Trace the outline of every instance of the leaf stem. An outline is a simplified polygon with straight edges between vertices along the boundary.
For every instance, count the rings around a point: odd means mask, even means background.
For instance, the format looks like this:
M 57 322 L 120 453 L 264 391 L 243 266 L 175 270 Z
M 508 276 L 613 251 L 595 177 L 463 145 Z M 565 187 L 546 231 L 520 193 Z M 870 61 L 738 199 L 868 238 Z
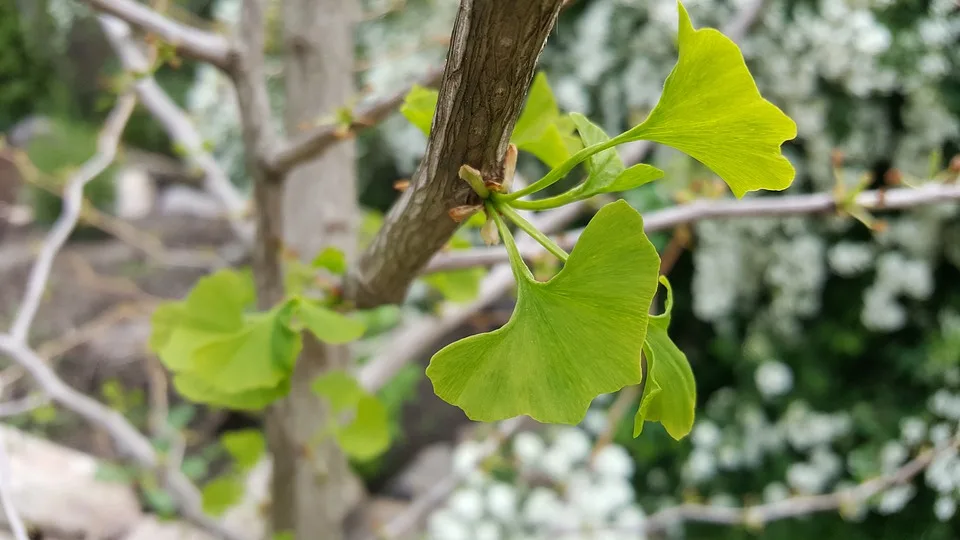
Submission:
M 546 210 L 561 207 L 565 205 L 579 200 L 579 191 L 577 186 L 570 190 L 561 194 L 541 199 L 531 200 L 507 200 L 504 195 L 495 193 L 492 196 L 497 200 L 516 209 L 531 210 Z
M 525 263 L 516 245 L 514 237 L 507 226 L 504 222 L 496 206 L 491 201 L 485 201 L 486 208 L 488 216 L 495 222 L 501 238 L 508 253 L 509 258 L 514 275 L 518 283 L 521 283 L 523 278 L 533 281 L 535 279 L 532 273 Z
M 600 143 L 583 148 L 565 161 L 550 171 L 543 177 L 524 188 L 512 193 L 501 196 L 499 200 L 506 201 L 514 201 L 519 198 L 536 192 L 548 187 L 558 181 L 571 171 L 577 165 L 596 153 L 628 141 L 621 135 Z
M 509 219 L 521 229 L 539 243 L 547 250 L 563 262 L 566 262 L 569 256 L 563 249 L 529 222 L 522 217 L 508 205 L 499 205 L 499 210 Z

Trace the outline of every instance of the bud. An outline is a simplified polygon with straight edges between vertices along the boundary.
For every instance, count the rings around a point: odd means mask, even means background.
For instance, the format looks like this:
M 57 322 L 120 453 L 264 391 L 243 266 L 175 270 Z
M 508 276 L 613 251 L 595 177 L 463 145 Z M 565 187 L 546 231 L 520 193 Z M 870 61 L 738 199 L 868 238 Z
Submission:
M 960 154 L 953 156 L 950 162 L 948 168 L 949 171 L 954 174 L 960 174 Z
M 834 168 L 838 168 L 842 166 L 844 161 L 844 155 L 840 149 L 834 149 L 831 155 L 831 161 Z
M 395 190 L 402 192 L 406 190 L 410 186 L 410 181 L 406 179 L 401 179 L 403 180 L 398 180 L 394 182 L 393 186 Z
M 480 235 L 486 245 L 491 246 L 498 244 L 500 240 L 498 228 L 495 221 L 488 216 L 487 220 L 481 228 Z
M 464 164 L 459 169 L 458 174 L 461 179 L 467 182 L 476 193 L 483 199 L 489 198 L 489 191 L 486 186 L 481 174 L 478 170 L 468 165 Z
M 518 155 L 518 149 L 516 145 L 511 142 L 508 146 L 504 161 L 504 171 L 501 191 L 509 193 L 510 189 L 511 189 L 515 174 Z
M 463 205 L 448 209 L 448 215 L 457 223 L 461 223 L 475 213 L 484 207 L 481 205 Z
M 895 168 L 891 168 L 885 172 L 884 177 L 884 182 L 888 185 L 898 185 L 902 183 L 903 179 L 903 175 L 901 171 Z

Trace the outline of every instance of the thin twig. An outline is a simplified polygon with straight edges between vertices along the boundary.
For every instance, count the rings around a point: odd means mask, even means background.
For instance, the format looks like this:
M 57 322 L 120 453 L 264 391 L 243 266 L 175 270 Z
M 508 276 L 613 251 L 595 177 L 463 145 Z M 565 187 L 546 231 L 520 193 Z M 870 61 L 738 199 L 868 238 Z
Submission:
M 51 399 L 45 394 L 39 392 L 34 394 L 30 394 L 23 398 L 8 402 L 0 403 L 0 418 L 5 418 L 22 415 L 30 412 L 49 403 Z
M 151 63 L 142 49 L 134 39 L 129 25 L 121 19 L 107 15 L 100 15 L 99 20 L 102 29 L 127 72 L 138 76 L 134 88 L 140 101 L 164 128 L 172 139 L 185 149 L 184 157 L 191 165 L 204 172 L 204 186 L 220 203 L 236 234 L 248 245 L 253 242 L 253 231 L 251 223 L 244 221 L 242 216 L 247 212 L 248 200 L 234 187 L 225 171 L 205 148 L 203 138 L 193 124 L 189 117 L 169 96 L 159 85 L 153 76 L 148 74 Z
M 155 34 L 160 38 L 188 56 L 210 63 L 224 70 L 229 70 L 235 51 L 226 37 L 180 23 L 134 0 L 82 0 L 96 10 L 109 14 L 147 32 Z
M 121 134 L 136 104 L 136 97 L 130 92 L 119 97 L 117 104 L 108 117 L 97 143 L 97 153 L 87 161 L 68 183 L 64 191 L 63 210 L 46 238 L 40 253 L 31 271 L 23 298 L 10 333 L 15 340 L 25 341 L 40 304 L 43 293 L 49 279 L 54 259 L 76 226 L 81 213 L 84 186 L 100 174 L 111 164 L 115 157 Z
M 14 505 L 10 487 L 11 477 L 11 471 L 8 454 L 6 448 L 6 440 L 2 433 L 0 433 L 0 503 L 3 507 L 7 521 L 13 533 L 16 540 L 29 540 L 29 536 L 23 521 Z
M 861 504 L 892 487 L 908 483 L 940 456 L 956 451 L 960 444 L 960 438 L 943 447 L 925 451 L 891 474 L 869 480 L 851 488 L 839 490 L 828 494 L 792 497 L 776 502 L 741 508 L 730 508 L 698 504 L 684 504 L 656 512 L 647 519 L 644 525 L 645 533 L 652 534 L 665 531 L 678 523 L 695 522 L 723 525 L 742 525 L 757 527 L 780 520 L 805 516 L 821 512 L 849 509 Z
M 822 194 L 764 197 L 742 200 L 701 200 L 649 213 L 644 216 L 644 230 L 649 233 L 666 230 L 679 226 L 706 220 L 757 217 L 780 217 L 829 213 L 837 210 L 837 202 L 831 194 Z M 858 207 L 870 210 L 891 210 L 911 208 L 960 200 L 960 184 L 934 183 L 915 188 L 901 188 L 862 192 L 853 203 Z M 500 248 L 479 248 L 438 253 L 427 266 L 423 273 L 444 271 L 497 264 L 508 260 L 506 253 Z M 572 249 L 583 230 L 579 229 L 562 234 L 556 238 L 557 243 L 566 250 Z M 539 244 L 529 244 L 520 248 L 522 257 L 529 260 L 546 253 Z
M 337 124 L 326 124 L 298 135 L 278 149 L 267 161 L 267 165 L 272 171 L 283 172 L 319 154 L 331 145 L 353 133 L 376 124 L 388 117 L 402 104 L 413 85 L 391 95 L 358 108 L 351 113 L 351 124 L 345 128 Z M 434 86 L 440 82 L 443 71 L 442 66 L 431 70 L 414 84 L 422 86 Z

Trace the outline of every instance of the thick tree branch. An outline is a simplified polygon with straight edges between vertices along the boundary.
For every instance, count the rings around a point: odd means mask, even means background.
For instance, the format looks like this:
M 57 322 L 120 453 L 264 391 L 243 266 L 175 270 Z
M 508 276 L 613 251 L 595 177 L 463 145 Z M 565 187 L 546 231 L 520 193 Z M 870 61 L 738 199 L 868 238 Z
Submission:
M 343 132 L 344 127 L 336 124 L 324 124 L 294 137 L 275 152 L 267 161 L 267 167 L 276 172 L 284 172 L 302 162 L 318 155 L 343 138 L 384 120 L 400 106 L 411 89 L 412 85 L 393 94 L 359 107 L 351 113 L 352 121 L 346 128 L 347 132 Z M 440 81 L 443 70 L 436 67 L 415 84 L 428 87 L 436 86 Z
M 229 69 L 233 56 L 233 49 L 228 39 L 220 35 L 195 28 L 175 21 L 134 0 L 83 0 L 95 10 L 112 15 L 146 32 L 153 33 L 185 55 L 208 62 L 225 70 Z
M 204 172 L 204 186 L 221 204 L 235 232 L 247 244 L 252 243 L 253 231 L 249 223 L 244 222 L 242 217 L 247 208 L 247 200 L 233 185 L 225 172 L 210 153 L 204 147 L 204 141 L 187 114 L 179 107 L 159 85 L 153 76 L 139 76 L 134 87 L 140 102 L 164 128 L 171 138 L 179 143 L 186 151 L 185 158 L 191 165 Z M 150 70 L 150 61 L 131 34 L 129 24 L 111 15 L 100 15 L 99 20 L 104 32 L 126 71 L 139 74 Z
M 499 178 L 502 173 L 502 163 L 508 142 L 533 76 L 536 63 L 559 12 L 562 0 L 530 0 L 520 3 L 507 0 L 462 0 L 453 29 L 450 48 L 439 92 L 439 99 L 425 156 L 409 187 L 389 212 L 379 233 L 345 281 L 345 296 L 361 308 L 402 301 L 409 285 L 431 256 L 447 242 L 458 225 L 447 215 L 448 209 L 477 199 L 469 187 L 457 177 L 457 171 L 462 164 L 472 165 L 487 178 Z
M 701 200 L 653 212 L 643 217 L 645 232 L 656 232 L 703 220 L 754 217 L 782 217 L 798 215 L 830 213 L 837 210 L 836 200 L 831 194 L 821 194 L 766 197 L 743 200 Z M 960 200 L 960 185 L 935 183 L 916 188 L 900 188 L 889 190 L 866 191 L 856 197 L 855 205 L 870 210 L 896 210 Z M 434 257 L 425 269 L 425 273 L 497 264 L 508 261 L 506 253 L 502 248 L 493 247 L 441 253 Z M 579 229 L 556 236 L 554 240 L 566 249 L 572 249 L 583 229 Z M 547 252 L 538 244 L 528 243 L 520 247 L 521 254 L 529 260 L 542 255 Z

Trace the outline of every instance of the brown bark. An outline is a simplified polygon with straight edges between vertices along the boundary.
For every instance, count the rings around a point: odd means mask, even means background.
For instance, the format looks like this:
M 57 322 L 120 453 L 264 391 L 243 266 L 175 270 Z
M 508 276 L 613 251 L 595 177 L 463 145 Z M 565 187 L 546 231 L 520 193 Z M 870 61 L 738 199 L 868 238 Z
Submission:
M 462 164 L 468 164 L 481 171 L 485 178 L 500 178 L 506 147 L 533 77 L 536 63 L 561 7 L 562 0 L 462 0 L 453 31 L 431 135 L 424 158 L 409 187 L 390 211 L 378 235 L 352 271 L 345 285 L 346 295 L 361 308 L 402 301 L 411 282 L 434 254 L 446 243 L 458 226 L 446 213 L 453 206 L 476 202 L 475 195 L 456 173 Z

